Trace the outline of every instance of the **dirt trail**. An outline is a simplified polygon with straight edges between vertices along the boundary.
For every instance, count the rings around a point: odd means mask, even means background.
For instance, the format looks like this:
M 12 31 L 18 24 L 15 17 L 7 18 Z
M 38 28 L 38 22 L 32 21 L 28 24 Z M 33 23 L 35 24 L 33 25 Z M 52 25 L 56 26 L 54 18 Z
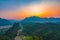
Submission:
M 17 36 L 16 35 L 15 40 L 21 40 L 23 39 L 19 36 Z
M 17 37 L 16 35 L 15 40 L 23 40 L 23 35 L 19 36 L 20 32 L 22 35 L 23 27 L 20 23 L 20 25 L 21 29 L 19 31 L 18 29 Z

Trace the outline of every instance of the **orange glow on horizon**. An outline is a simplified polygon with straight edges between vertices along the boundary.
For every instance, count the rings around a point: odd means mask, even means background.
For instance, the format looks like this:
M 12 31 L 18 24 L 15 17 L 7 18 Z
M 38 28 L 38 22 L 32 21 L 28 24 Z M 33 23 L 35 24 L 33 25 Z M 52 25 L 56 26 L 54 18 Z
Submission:
M 41 18 L 45 18 L 46 16 L 46 18 L 53 17 L 59 17 L 60 13 L 59 9 L 58 11 L 56 7 L 56 9 L 52 8 L 48 8 L 50 9 L 47 9 L 42 12 L 33 13 L 29 11 L 27 11 L 23 12 L 23 11 L 15 15 L 14 18 L 19 19 L 23 19 L 27 17 L 33 16 L 37 16 Z M 20 15 L 20 13 L 21 13 L 21 14 Z
M 0 16 L 0 17 L 8 19 L 24 19 L 24 18 L 33 16 L 37 16 L 41 18 L 48 18 L 53 17 L 58 18 L 59 17 L 60 19 L 60 5 L 56 3 L 46 3 L 42 2 L 44 3 L 33 3 L 29 5 L 24 6 L 21 8 L 17 9 L 17 12 L 16 10 L 12 10 L 11 12 L 11 10 L 2 12 Z M 2 14 L 3 12 L 4 14 L 5 15 Z

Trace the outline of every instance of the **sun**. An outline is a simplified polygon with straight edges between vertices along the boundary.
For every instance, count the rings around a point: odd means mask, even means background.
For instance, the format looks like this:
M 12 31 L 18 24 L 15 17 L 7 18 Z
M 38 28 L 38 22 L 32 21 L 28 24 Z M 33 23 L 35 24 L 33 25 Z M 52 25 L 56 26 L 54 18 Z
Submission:
M 44 16 L 42 15 L 46 13 L 44 13 L 46 9 L 45 5 L 39 4 L 30 4 L 32 5 L 28 5 L 23 8 L 22 8 L 21 12 L 24 12 L 21 14 L 25 14 L 22 16 L 26 15 L 26 17 L 33 16 L 37 16 L 41 17 Z
M 36 13 L 41 12 L 41 9 L 38 8 L 40 7 L 34 6 L 31 10 L 32 13 Z
M 35 5 L 29 8 L 29 9 L 32 14 L 38 14 L 43 12 L 43 10 L 39 5 Z

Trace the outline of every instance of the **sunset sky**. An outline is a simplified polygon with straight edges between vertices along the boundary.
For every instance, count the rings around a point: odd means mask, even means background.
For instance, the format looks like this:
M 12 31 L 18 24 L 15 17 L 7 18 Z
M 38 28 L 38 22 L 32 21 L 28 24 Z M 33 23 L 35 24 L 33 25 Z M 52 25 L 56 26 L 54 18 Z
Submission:
M 11 19 L 23 19 L 27 17 L 33 16 L 37 16 L 43 18 L 47 17 L 47 18 L 51 17 L 60 18 L 60 0 L 0 0 L 0 18 Z

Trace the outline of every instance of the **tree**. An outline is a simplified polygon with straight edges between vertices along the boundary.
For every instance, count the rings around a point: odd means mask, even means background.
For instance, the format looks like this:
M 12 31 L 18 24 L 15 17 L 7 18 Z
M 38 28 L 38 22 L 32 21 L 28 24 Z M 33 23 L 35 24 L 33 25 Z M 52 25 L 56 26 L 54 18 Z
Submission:
M 19 23 L 14 23 L 12 27 L 4 34 L 12 39 L 16 37 L 17 35 L 17 33 L 20 28 L 20 27 Z

